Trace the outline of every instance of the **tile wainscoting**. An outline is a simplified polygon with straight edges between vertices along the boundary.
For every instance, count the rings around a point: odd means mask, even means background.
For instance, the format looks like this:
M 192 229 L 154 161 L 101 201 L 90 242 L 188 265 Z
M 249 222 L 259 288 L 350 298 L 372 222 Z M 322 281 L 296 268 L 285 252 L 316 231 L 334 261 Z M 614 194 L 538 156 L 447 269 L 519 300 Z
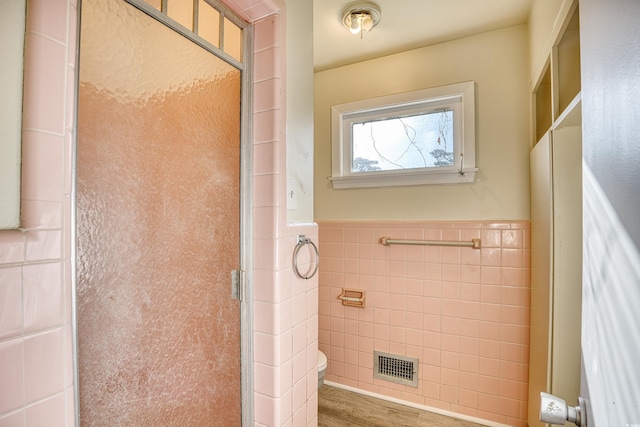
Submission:
M 78 0 L 29 0 L 25 52 L 23 140 L 22 230 L 0 230 L 0 386 L 0 426 L 45 425 L 55 427 L 75 427 L 72 340 L 72 280 L 74 276 L 72 247 L 73 147 L 75 140 L 76 51 Z M 254 189 L 252 204 L 257 220 L 253 231 L 254 245 L 262 250 L 255 258 L 256 319 L 272 314 L 279 323 L 263 324 L 255 332 L 258 359 L 253 367 L 256 374 L 255 408 L 243 408 L 254 412 L 255 425 L 284 426 L 315 425 L 317 421 L 316 361 L 317 289 L 315 280 L 306 281 L 304 289 L 293 275 L 290 258 L 297 234 L 317 235 L 315 225 L 286 225 L 286 148 L 284 96 L 285 4 L 283 0 L 222 0 L 255 26 L 254 61 Z M 259 388 L 269 382 L 279 381 L 277 390 Z M 308 306 L 297 305 L 308 297 Z
M 326 380 L 413 403 L 472 417 L 514 426 L 526 426 L 527 404 L 530 304 L 530 225 L 529 221 L 411 222 L 319 222 L 320 255 L 319 302 L 319 347 L 328 357 Z M 419 380 L 417 388 L 373 378 L 373 350 L 419 358 Z M 382 236 L 398 239 L 468 241 L 480 237 L 482 249 L 429 246 L 385 246 L 379 243 Z M 365 308 L 343 306 L 338 298 L 343 287 L 360 289 L 366 292 Z

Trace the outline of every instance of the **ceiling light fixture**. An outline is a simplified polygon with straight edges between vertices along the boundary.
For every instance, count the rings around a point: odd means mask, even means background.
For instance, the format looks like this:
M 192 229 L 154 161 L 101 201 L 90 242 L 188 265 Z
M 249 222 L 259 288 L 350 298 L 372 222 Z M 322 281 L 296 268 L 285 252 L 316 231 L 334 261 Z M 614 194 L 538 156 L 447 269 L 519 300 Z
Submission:
M 361 39 L 364 31 L 369 31 L 379 23 L 381 16 L 380 8 L 376 5 L 368 2 L 362 3 L 352 3 L 343 10 L 342 19 L 343 25 L 354 34 L 360 33 L 360 37 Z

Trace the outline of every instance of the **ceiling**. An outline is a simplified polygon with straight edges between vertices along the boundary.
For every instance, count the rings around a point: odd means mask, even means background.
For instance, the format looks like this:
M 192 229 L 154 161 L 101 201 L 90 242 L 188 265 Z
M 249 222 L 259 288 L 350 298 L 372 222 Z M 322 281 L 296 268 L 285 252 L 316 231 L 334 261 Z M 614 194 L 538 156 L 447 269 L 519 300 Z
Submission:
M 314 69 L 318 71 L 434 44 L 487 31 L 525 23 L 527 21 L 532 0 L 372 0 L 381 8 L 381 21 L 371 32 L 365 32 L 362 37 L 350 33 L 342 24 L 342 13 L 347 6 L 354 3 L 363 3 L 346 0 L 314 0 L 313 10 L 314 16 Z

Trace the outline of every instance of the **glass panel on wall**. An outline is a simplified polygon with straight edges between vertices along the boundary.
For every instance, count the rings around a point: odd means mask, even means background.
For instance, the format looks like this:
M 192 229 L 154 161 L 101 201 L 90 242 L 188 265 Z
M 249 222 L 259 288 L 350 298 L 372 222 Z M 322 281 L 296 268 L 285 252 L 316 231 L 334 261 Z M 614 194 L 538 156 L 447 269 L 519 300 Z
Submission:
M 353 153 L 352 158 L 352 172 L 364 172 L 448 166 L 452 166 L 454 162 L 453 129 L 453 110 L 448 110 L 441 111 L 405 117 L 396 117 L 382 120 L 353 123 L 352 132 Z
M 226 18 L 224 20 L 224 43 L 223 50 L 228 54 L 239 61 L 241 60 L 242 50 L 242 29 L 237 26 L 232 22 Z
M 220 47 L 220 13 L 204 0 L 199 0 L 198 21 L 198 35 L 216 47 Z
M 236 17 L 216 0 L 125 0 L 129 3 L 136 5 L 140 3 L 151 6 L 193 33 L 189 34 L 182 29 L 178 30 L 184 35 L 199 43 L 198 39 L 192 36 L 196 35 L 210 44 L 204 47 L 217 55 L 221 54 L 220 50 L 227 54 L 226 58 L 232 58 L 242 64 L 243 25 L 241 20 L 232 20 Z M 232 19 L 226 18 L 231 15 Z
M 162 0 L 145 0 L 145 2 L 153 7 L 159 11 L 163 10 L 162 9 Z
M 179 23 L 188 29 L 193 31 L 193 7 L 194 5 L 193 0 L 169 0 L 167 6 L 167 16 Z

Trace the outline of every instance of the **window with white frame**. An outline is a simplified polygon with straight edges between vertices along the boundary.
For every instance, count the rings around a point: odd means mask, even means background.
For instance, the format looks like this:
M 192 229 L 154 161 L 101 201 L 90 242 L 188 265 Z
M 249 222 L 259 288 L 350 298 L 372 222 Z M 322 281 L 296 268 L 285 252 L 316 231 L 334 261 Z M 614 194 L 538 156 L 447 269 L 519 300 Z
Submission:
M 476 171 L 475 162 L 475 92 L 474 81 L 455 84 L 332 106 L 332 175 L 330 179 L 335 189 L 359 187 L 371 187 L 472 182 Z

